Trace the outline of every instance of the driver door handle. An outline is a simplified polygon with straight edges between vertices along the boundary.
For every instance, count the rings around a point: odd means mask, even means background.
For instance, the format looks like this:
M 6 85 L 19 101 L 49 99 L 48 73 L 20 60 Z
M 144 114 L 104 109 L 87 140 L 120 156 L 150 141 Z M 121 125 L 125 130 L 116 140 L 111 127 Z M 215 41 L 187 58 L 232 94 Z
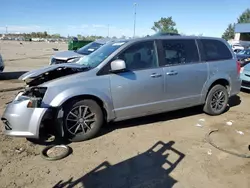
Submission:
M 152 73 L 151 76 L 153 78 L 157 78 L 163 76 L 160 74 L 156 73 Z
M 177 75 L 179 73 L 175 71 L 171 71 L 166 73 L 166 74 L 170 76 L 175 75 Z

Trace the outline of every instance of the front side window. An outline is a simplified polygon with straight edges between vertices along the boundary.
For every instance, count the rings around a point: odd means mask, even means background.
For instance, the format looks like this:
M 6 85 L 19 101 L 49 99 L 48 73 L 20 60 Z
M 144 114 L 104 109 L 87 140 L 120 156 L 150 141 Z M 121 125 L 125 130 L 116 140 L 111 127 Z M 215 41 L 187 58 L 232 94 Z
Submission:
M 176 65 L 181 64 L 194 63 L 199 61 L 199 57 L 197 47 L 194 39 L 178 39 L 176 40 L 162 40 L 163 54 L 163 61 L 160 63 L 164 66 Z
M 232 55 L 229 49 L 228 48 L 222 41 L 210 39 L 202 39 L 200 40 L 203 46 L 204 55 L 205 61 L 210 61 L 225 60 L 232 59 Z
M 129 70 L 132 70 L 145 69 L 157 67 L 157 61 L 155 49 L 154 45 L 154 41 L 145 41 L 147 42 L 142 42 L 135 44 L 131 46 L 123 52 L 116 57 L 116 59 L 120 59 L 124 60 L 126 64 L 126 68 Z

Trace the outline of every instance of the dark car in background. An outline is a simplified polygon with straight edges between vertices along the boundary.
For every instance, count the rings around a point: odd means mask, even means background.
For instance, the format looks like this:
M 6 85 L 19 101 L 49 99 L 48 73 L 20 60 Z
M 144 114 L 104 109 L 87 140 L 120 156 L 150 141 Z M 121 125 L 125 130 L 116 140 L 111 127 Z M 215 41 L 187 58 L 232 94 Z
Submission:
M 246 50 L 242 50 L 236 54 L 238 60 L 240 61 L 247 58 L 250 58 L 250 49 L 244 49 Z
M 95 51 L 102 46 L 107 43 L 113 40 L 111 39 L 99 39 L 95 41 L 88 44 L 77 50 L 70 50 L 66 51 L 58 52 L 52 56 L 50 61 L 50 65 L 56 64 L 67 63 L 75 63 L 77 62 L 83 57 L 90 54 Z
M 3 72 L 5 65 L 4 67 L 4 63 L 1 55 L 0 53 L 0 73 Z

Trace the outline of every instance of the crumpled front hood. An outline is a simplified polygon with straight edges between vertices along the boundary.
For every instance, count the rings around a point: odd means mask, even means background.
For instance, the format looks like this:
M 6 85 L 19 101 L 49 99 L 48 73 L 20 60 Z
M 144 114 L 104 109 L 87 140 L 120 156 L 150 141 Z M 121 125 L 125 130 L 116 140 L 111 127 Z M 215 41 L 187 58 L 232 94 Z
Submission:
M 19 80 L 21 80 L 25 81 L 28 85 L 32 86 L 41 84 L 48 81 L 61 77 L 81 72 L 88 70 L 88 66 L 87 68 L 86 66 L 74 63 L 66 63 L 62 64 L 59 64 L 47 66 L 39 69 L 28 72 L 19 77 Z
M 82 57 L 83 55 L 80 54 L 75 52 L 76 51 L 63 51 L 55 53 L 52 57 L 58 59 L 62 60 L 66 60 L 78 57 Z

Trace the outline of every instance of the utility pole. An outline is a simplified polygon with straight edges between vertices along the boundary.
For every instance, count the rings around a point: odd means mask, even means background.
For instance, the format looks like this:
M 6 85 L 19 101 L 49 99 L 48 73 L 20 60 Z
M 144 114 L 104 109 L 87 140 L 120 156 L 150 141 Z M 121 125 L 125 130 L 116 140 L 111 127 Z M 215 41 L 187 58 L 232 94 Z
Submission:
M 6 34 L 8 34 L 8 27 L 6 25 Z
M 109 37 L 109 23 L 108 25 L 108 39 Z
M 135 33 L 136 23 L 136 9 L 137 3 L 134 3 L 134 30 L 133 37 L 135 37 Z

